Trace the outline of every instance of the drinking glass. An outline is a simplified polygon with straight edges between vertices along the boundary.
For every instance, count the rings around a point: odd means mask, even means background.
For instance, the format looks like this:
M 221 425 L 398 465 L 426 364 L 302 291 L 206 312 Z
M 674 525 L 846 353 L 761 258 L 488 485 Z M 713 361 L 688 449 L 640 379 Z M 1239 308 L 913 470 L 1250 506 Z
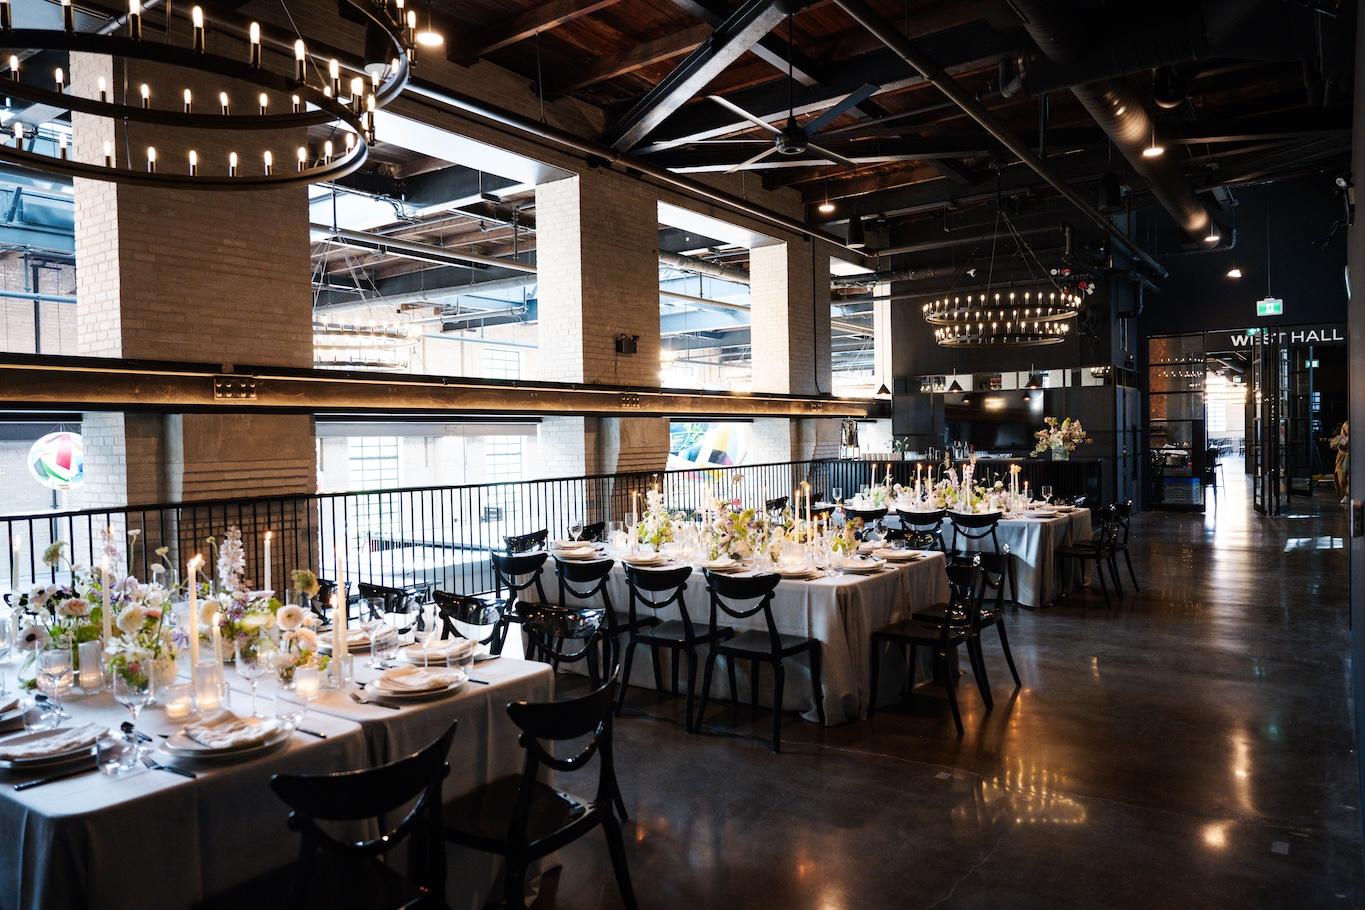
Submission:
M 1044 502 L 1050 503 L 1053 493 L 1053 488 L 1049 485 L 1044 485 L 1040 487 L 1040 492 Z
M 137 747 L 135 741 L 111 731 L 100 737 L 96 744 L 97 765 L 102 773 L 112 776 L 117 775 L 134 766 Z
M 258 637 L 253 640 L 239 640 L 236 645 L 236 667 L 238 675 L 247 680 L 251 687 L 252 707 L 252 716 L 262 717 L 258 710 L 257 697 L 257 689 L 260 678 L 271 670 L 271 656 L 275 648 L 273 641 L 264 637 Z
M 60 725 L 62 718 L 58 708 L 54 702 L 45 696 L 39 695 L 32 699 L 25 701 L 23 705 L 23 724 L 26 732 L 43 732 L 57 729 Z
M 308 704 L 307 697 L 295 691 L 279 689 L 274 696 L 274 716 L 290 728 L 296 729 L 303 720 L 307 712 Z
M 837 505 L 842 503 L 843 491 L 842 487 L 836 486 L 831 489 L 831 493 L 833 498 L 833 503 Z
M 10 620 L 7 616 L 0 619 L 0 661 L 7 659 L 11 652 L 12 646 L 12 625 Z M 4 669 L 3 665 L 0 665 L 0 696 L 7 695 L 8 691 Z
M 138 736 L 136 726 L 140 712 L 150 700 L 152 692 L 151 673 L 124 668 L 115 672 L 113 682 L 113 692 L 115 700 L 129 710 L 132 718 L 132 732 L 127 735 L 132 744 L 129 764 L 136 760 Z
M 395 630 L 385 627 L 380 630 L 372 640 L 370 666 L 375 669 L 386 669 L 390 667 L 397 656 L 401 643 L 400 637 Z
M 414 622 L 413 628 L 415 641 L 421 645 L 423 658 L 423 667 L 429 666 L 429 651 L 431 642 L 436 639 L 440 631 L 440 626 L 434 614 L 429 620 L 420 612 L 423 621 L 419 624 Z M 423 605 L 418 604 L 417 609 L 424 612 Z
M 61 699 L 62 692 L 70 687 L 72 676 L 72 660 L 70 648 L 64 644 L 58 645 L 52 644 L 39 652 L 39 681 L 41 689 L 53 699 L 59 716 L 66 716 Z

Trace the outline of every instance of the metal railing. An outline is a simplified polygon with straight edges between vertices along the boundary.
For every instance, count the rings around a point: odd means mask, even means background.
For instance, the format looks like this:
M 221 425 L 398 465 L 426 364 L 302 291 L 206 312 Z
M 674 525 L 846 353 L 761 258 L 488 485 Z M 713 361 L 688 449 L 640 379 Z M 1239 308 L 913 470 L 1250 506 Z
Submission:
M 889 467 L 894 482 L 912 482 L 916 465 L 910 462 L 826 459 L 659 472 L 640 472 L 486 484 L 240 498 L 0 516 L 0 538 L 9 557 L 0 569 L 0 592 L 25 592 L 35 585 L 68 581 L 68 565 L 48 566 L 42 552 L 55 541 L 65 542 L 68 562 L 92 568 L 102 556 L 102 530 L 112 529 L 122 565 L 110 567 L 145 580 L 161 546 L 168 550 L 164 559 L 182 577 L 188 560 L 201 553 L 209 563 L 204 572 L 214 573 L 210 537 L 219 542 L 231 526 L 241 529 L 247 553 L 247 582 L 262 587 L 266 532 L 271 532 L 271 586 L 283 594 L 293 569 L 312 569 L 320 578 L 396 586 L 429 585 L 441 590 L 470 594 L 486 593 L 496 586 L 487 555 L 504 547 L 505 537 L 546 529 L 551 539 L 568 537 L 575 527 L 594 522 L 622 522 L 645 507 L 646 492 L 657 485 L 670 512 L 701 510 L 711 497 L 750 506 L 789 495 L 807 482 L 819 502 L 838 490 L 847 498 L 867 484 L 883 482 Z M 1025 462 L 1025 478 L 1047 470 L 1061 497 L 1089 492 L 1092 465 Z M 1074 485 L 1058 475 L 1076 474 Z

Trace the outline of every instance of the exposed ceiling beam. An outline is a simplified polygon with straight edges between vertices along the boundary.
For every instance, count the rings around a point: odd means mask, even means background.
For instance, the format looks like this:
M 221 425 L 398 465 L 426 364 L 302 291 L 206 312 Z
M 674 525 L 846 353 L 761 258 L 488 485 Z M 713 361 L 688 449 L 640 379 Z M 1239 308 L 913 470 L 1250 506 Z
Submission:
M 767 121 L 785 118 L 791 105 L 797 117 L 822 112 L 865 84 L 877 85 L 879 94 L 898 92 L 928 83 L 919 73 L 908 72 L 903 61 L 890 51 L 880 50 L 842 62 L 829 79 L 815 86 L 797 85 L 789 100 L 788 87 L 783 79 L 726 95 L 727 100 Z M 1001 33 L 987 27 L 966 26 L 931 36 L 924 41 L 938 59 L 951 61 L 945 68 L 950 75 L 993 68 L 1027 39 L 1017 30 Z M 648 143 L 636 151 L 643 153 L 659 152 L 675 146 L 751 130 L 755 125 L 714 104 L 695 104 L 676 114 Z
M 985 137 L 957 138 L 947 141 L 931 138 L 906 137 L 902 139 L 885 140 L 821 142 L 821 146 L 836 152 L 859 164 L 872 164 L 939 159 L 955 159 L 988 155 L 995 149 L 995 144 Z M 651 160 L 678 173 L 723 171 L 743 161 L 762 148 L 772 144 L 770 139 L 728 140 L 723 144 L 718 143 L 676 148 L 651 156 Z M 829 167 L 831 162 L 818 156 L 794 158 L 775 156 L 745 168 L 751 170 L 822 167 Z
M 772 35 L 764 35 L 748 50 L 785 76 L 790 71 L 792 78 L 802 85 L 812 85 L 822 81 L 821 74 L 817 72 L 817 65 L 798 50 L 793 52 L 784 40 Z M 673 4 L 713 29 L 719 28 L 733 11 L 727 4 L 718 0 L 672 0 Z M 807 8 L 825 4 L 821 2 L 810 4 Z
M 545 0 L 523 10 L 468 32 L 464 38 L 451 42 L 448 58 L 454 62 L 469 66 L 483 56 L 532 38 L 540 32 L 556 28 L 575 19 L 592 14 L 615 4 L 621 0 Z
M 630 151 L 657 128 L 664 120 L 697 94 L 721 72 L 753 46 L 785 17 L 788 10 L 799 0 L 746 0 L 711 36 L 682 61 L 658 84 L 629 110 L 610 131 L 610 145 L 618 152 Z
M 578 68 L 551 78 L 545 92 L 547 98 L 556 99 L 571 92 L 622 76 L 693 51 L 712 35 L 712 28 L 707 25 L 697 25 L 637 45 L 622 53 L 603 58 L 584 68 Z

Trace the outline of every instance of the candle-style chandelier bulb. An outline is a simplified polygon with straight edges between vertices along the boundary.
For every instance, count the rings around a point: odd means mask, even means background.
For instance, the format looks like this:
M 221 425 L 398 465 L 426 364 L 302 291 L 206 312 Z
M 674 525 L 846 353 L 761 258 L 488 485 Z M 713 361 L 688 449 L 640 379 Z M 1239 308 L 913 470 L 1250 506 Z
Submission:
M 112 167 L 114 162 L 113 155 L 113 143 L 107 140 L 103 142 L 103 154 L 104 164 L 106 168 Z
M 229 99 L 228 94 L 224 91 L 220 91 L 219 96 L 220 107 L 222 115 L 228 115 L 230 110 L 229 105 Z
M 129 0 L 128 7 L 129 11 L 128 18 L 129 36 L 135 40 L 140 40 L 142 36 L 142 28 L 141 15 L 142 9 L 141 0 Z
M 261 42 L 261 31 L 259 23 L 252 21 L 249 25 L 249 65 L 253 68 L 259 68 L 261 65 L 262 51 Z
M 99 100 L 102 103 L 107 103 L 107 82 L 104 76 L 100 76 L 97 80 L 97 88 Z
M 297 150 L 297 160 L 296 171 L 302 173 L 307 163 L 307 157 L 308 155 L 306 146 L 300 146 Z
M 10 79 L 14 81 L 18 81 L 20 72 L 19 65 L 19 60 L 17 55 L 10 54 L 8 64 Z
M 157 155 L 155 147 L 149 146 L 146 153 L 147 159 L 147 169 L 148 173 L 155 173 L 156 169 L 156 163 Z
M 345 135 L 345 144 L 347 153 L 349 153 L 353 148 L 355 144 L 356 138 L 354 134 L 348 132 Z
M 68 142 L 67 135 L 64 131 L 59 134 L 59 156 L 62 160 L 66 160 L 68 157 Z
M 234 151 L 229 153 L 229 176 L 235 177 L 237 174 L 238 160 L 238 154 Z
M 330 163 L 333 156 L 333 144 L 331 140 L 326 140 L 324 143 L 324 162 Z
M 259 115 L 265 115 L 267 112 L 268 103 L 269 99 L 266 93 L 263 92 L 258 95 L 259 111 Z
M 63 69 L 60 67 L 55 67 L 55 79 L 56 89 L 58 93 L 63 92 L 65 82 Z
M 143 109 L 148 109 L 150 106 L 150 86 L 146 83 L 142 83 L 139 89 L 141 100 L 141 105 Z
M 265 174 L 270 177 L 273 173 L 273 154 L 270 150 L 266 150 L 263 155 Z
M 331 91 L 333 97 L 339 97 L 341 88 L 340 85 L 340 69 L 338 59 L 332 58 L 329 62 L 328 69 Z
M 306 47 L 303 39 L 299 38 L 294 42 L 295 70 L 295 78 L 298 83 L 304 83 L 306 76 Z
M 24 126 L 22 122 L 15 122 L 12 131 L 16 148 L 22 148 L 22 145 L 24 137 Z
M 191 149 L 188 153 L 189 169 L 190 176 L 197 176 L 198 170 L 198 155 L 196 150 Z
M 206 39 L 203 13 L 202 8 L 196 5 L 192 9 L 191 13 L 193 32 L 193 50 L 197 53 L 205 53 L 206 49 Z
M 192 94 L 191 89 L 187 88 L 183 90 L 183 107 L 184 113 L 191 113 L 192 109 Z
M 296 94 L 291 96 L 292 112 L 296 114 L 300 112 L 302 108 L 300 96 Z

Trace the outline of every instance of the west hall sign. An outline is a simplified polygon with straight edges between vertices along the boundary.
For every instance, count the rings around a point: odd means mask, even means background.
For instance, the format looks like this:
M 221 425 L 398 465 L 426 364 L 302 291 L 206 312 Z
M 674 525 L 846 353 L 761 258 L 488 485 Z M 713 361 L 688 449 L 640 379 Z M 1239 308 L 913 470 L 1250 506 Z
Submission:
M 1205 350 L 1214 352 L 1247 349 L 1259 344 L 1271 343 L 1320 345 L 1331 344 L 1345 344 L 1347 340 L 1346 324 L 1332 324 L 1266 328 L 1259 327 L 1205 332 Z

